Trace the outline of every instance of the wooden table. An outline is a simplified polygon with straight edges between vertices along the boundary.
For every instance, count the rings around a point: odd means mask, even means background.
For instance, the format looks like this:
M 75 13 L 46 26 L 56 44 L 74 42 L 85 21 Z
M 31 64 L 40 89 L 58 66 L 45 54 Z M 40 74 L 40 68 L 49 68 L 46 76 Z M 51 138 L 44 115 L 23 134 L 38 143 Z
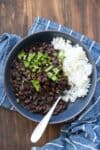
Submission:
M 0 33 L 6 32 L 18 34 L 22 36 L 25 36 L 32 23 L 33 19 L 37 16 L 42 16 L 47 18 L 52 19 L 69 27 L 74 29 L 75 30 L 85 34 L 89 37 L 100 42 L 100 0 L 47 0 L 0 0 Z M 0 108 L 0 150 L 28 150 L 30 149 L 32 145 L 30 141 L 30 137 L 32 132 L 36 125 L 36 123 L 28 120 L 16 112 L 12 112 L 3 108 Z M 43 136 L 37 144 L 38 145 L 42 145 L 52 139 L 57 137 L 60 133 L 60 129 L 63 124 L 58 124 L 60 125 L 49 125 L 46 131 Z

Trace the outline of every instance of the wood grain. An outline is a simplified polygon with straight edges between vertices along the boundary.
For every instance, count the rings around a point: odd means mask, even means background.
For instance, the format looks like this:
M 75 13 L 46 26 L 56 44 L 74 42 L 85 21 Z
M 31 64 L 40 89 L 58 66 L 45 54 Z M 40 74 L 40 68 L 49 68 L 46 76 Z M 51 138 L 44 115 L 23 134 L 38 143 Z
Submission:
M 54 20 L 67 26 L 90 37 L 91 38 L 100 42 L 100 0 L 68 0 L 49 0 L 51 1 L 43 0 L 0 0 L 0 33 L 6 32 L 18 34 L 22 36 L 22 37 L 26 35 L 30 26 L 31 26 L 33 20 L 36 16 L 40 16 L 48 18 Z M 26 150 L 30 149 L 32 144 L 31 145 L 30 138 L 31 134 L 36 125 L 37 124 L 33 122 L 28 120 L 20 115 L 16 112 L 11 112 L 11 111 L 0 108 L 0 150 Z M 60 125 L 49 125 L 46 131 L 43 136 L 37 144 L 38 145 L 42 145 L 52 139 L 57 137 L 60 133 L 60 129 L 63 124 L 58 124 Z

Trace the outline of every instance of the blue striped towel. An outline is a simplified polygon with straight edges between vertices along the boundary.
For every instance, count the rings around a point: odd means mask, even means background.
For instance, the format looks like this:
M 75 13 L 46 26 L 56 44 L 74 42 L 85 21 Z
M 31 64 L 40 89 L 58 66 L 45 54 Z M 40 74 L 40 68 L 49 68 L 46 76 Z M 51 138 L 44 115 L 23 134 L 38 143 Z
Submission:
M 62 127 L 60 137 L 46 144 L 42 147 L 37 147 L 33 146 L 31 150 L 100 150 L 100 91 L 100 44 L 90 39 L 84 35 L 74 31 L 73 30 L 66 27 L 58 24 L 53 21 L 48 20 L 44 18 L 38 17 L 36 17 L 34 21 L 32 26 L 27 34 L 31 34 L 38 31 L 49 30 L 56 30 L 65 32 L 79 40 L 87 47 L 89 51 L 92 55 L 96 64 L 97 70 L 97 84 L 95 93 L 93 98 L 91 104 L 87 110 L 76 120 L 75 121 L 65 125 Z M 3 75 L 2 77 L 3 68 L 5 61 L 6 58 L 12 47 L 21 39 L 19 36 L 12 34 L 4 33 L 4 34 L 0 36 L 0 106 L 14 110 L 13 106 L 10 103 L 6 96 L 3 86 Z

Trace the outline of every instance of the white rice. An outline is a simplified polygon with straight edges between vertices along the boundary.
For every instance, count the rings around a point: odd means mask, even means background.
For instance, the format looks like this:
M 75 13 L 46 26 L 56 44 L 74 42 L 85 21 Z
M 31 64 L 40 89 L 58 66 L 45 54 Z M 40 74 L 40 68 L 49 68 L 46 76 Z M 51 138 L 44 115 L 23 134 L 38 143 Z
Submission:
M 53 39 L 52 44 L 54 47 L 54 49 L 59 50 L 60 53 L 62 51 L 64 55 L 63 64 L 63 69 L 64 73 L 68 78 L 68 82 L 71 87 L 69 91 L 64 91 L 65 95 L 65 96 L 61 97 L 64 99 L 62 100 L 74 102 L 78 97 L 85 97 L 83 96 L 87 95 L 89 87 L 90 87 L 90 80 L 89 76 L 91 75 L 92 71 L 92 66 L 88 61 L 88 59 L 85 52 L 83 48 L 77 44 L 77 45 L 72 46 L 71 41 L 67 40 L 66 42 L 62 37 L 57 37 Z

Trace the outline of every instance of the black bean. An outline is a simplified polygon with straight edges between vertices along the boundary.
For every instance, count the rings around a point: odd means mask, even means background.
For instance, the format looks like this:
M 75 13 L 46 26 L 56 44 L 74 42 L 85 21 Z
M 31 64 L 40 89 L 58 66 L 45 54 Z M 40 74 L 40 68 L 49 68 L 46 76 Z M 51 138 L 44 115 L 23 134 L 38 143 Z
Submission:
M 57 99 L 60 94 L 66 89 L 70 89 L 70 86 L 68 85 L 68 81 L 67 77 L 64 76 L 63 71 L 60 72 L 61 77 L 59 81 L 56 83 L 49 79 L 48 78 L 45 72 L 43 72 L 43 71 L 36 74 L 31 72 L 31 70 L 25 68 L 22 62 L 22 61 L 17 58 L 13 61 L 13 62 L 11 66 L 11 74 L 10 79 L 13 89 L 13 90 L 15 93 L 16 97 L 20 99 L 20 104 L 24 106 L 27 109 L 34 113 L 37 113 L 46 114 Z M 42 42 L 44 43 L 36 43 L 29 46 L 24 50 L 27 54 L 30 53 L 40 51 L 44 53 L 47 52 L 52 62 L 55 66 L 56 67 L 60 65 L 56 55 L 54 55 L 54 51 L 55 51 L 52 45 L 48 43 Z M 55 110 L 54 115 L 56 115 L 61 112 L 65 110 L 63 109 L 66 109 L 68 105 L 62 99 L 58 104 Z M 38 79 L 40 82 L 41 87 L 42 87 L 39 92 L 36 92 L 32 85 L 30 81 L 34 79 Z
M 30 99 L 26 99 L 24 102 L 26 103 L 24 104 L 29 104 L 30 103 Z

